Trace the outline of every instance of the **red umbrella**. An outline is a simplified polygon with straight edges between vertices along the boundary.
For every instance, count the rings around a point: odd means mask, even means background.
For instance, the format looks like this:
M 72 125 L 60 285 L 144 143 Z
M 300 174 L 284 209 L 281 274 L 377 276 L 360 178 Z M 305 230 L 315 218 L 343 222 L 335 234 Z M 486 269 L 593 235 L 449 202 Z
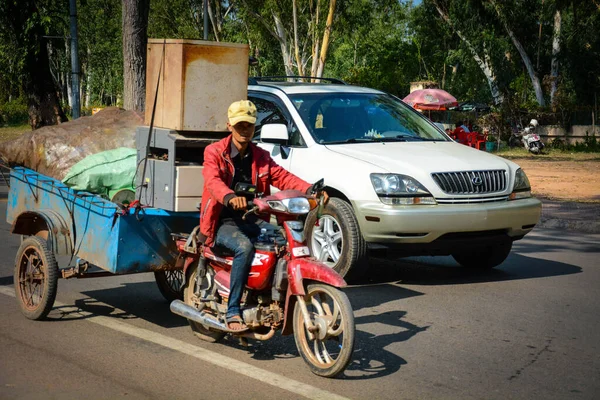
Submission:
M 446 110 L 449 108 L 458 106 L 457 99 L 445 91 L 440 89 L 424 89 L 420 90 L 416 90 L 412 92 L 402 100 L 414 108 L 422 110 Z

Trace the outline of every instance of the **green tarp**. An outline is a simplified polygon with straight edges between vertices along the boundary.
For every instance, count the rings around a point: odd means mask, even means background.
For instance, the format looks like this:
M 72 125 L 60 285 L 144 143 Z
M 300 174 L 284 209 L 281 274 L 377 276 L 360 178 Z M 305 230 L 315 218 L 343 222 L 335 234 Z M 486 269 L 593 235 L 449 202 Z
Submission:
M 98 153 L 88 156 L 71 167 L 64 179 L 63 182 L 75 190 L 80 190 L 102 195 L 109 197 L 111 193 L 113 193 L 119 189 L 128 188 L 132 189 L 133 181 L 136 169 L 136 150 L 122 147 Z

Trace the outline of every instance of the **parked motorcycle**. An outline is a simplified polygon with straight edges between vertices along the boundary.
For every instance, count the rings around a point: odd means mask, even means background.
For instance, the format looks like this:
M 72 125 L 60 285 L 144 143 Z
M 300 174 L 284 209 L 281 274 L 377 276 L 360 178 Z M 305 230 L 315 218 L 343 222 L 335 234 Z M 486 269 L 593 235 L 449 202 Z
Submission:
M 532 119 L 529 126 L 525 128 L 522 132 L 513 133 L 509 139 L 509 143 L 508 143 L 511 148 L 516 146 L 523 145 L 525 149 L 529 151 L 534 154 L 540 154 L 542 150 L 545 146 L 541 140 L 539 135 L 535 131 L 538 125 L 538 120 Z
M 280 329 L 283 335 L 293 333 L 298 351 L 313 373 L 325 377 L 334 377 L 344 371 L 351 360 L 354 345 L 355 329 L 352 307 L 346 294 L 338 289 L 347 285 L 342 277 L 324 264 L 311 257 L 304 233 L 304 220 L 310 211 L 322 206 L 322 198 L 316 198 L 295 190 L 285 190 L 266 197 L 257 194 L 244 217 L 251 213 L 275 215 L 281 232 L 263 232 L 255 244 L 256 251 L 242 299 L 242 317 L 249 330 L 241 332 L 230 330 L 224 322 L 229 294 L 230 273 L 233 257 L 226 249 L 204 246 L 196 242 L 197 227 L 189 236 L 181 235 L 176 239 L 184 272 L 184 301 L 176 300 L 171 303 L 171 311 L 188 319 L 191 329 L 198 338 L 215 343 L 228 333 L 245 341 L 249 338 L 268 341 Z M 255 186 L 239 183 L 236 188 L 237 194 L 254 194 Z M 315 193 L 320 193 L 323 187 L 323 179 L 313 185 Z

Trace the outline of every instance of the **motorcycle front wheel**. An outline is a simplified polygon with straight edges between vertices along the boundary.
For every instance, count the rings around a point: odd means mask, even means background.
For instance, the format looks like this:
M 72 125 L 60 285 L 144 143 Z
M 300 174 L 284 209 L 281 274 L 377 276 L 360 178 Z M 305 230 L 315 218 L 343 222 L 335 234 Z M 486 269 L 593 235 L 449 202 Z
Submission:
M 333 287 L 322 284 L 309 284 L 304 298 L 312 324 L 318 329 L 311 336 L 305 324 L 305 319 L 300 304 L 296 303 L 294 311 L 293 323 L 295 340 L 298 351 L 313 373 L 320 376 L 331 378 L 343 372 L 351 361 L 354 346 L 355 328 L 353 312 L 351 305 L 345 293 Z

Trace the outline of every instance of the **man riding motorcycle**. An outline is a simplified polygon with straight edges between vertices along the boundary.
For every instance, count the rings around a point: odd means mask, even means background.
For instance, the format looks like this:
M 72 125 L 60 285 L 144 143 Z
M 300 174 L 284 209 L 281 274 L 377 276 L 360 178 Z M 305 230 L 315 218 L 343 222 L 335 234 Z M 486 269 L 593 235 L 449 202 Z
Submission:
M 255 105 L 246 99 L 232 103 L 229 107 L 227 127 L 231 134 L 223 139 L 206 147 L 204 155 L 204 166 L 203 170 L 204 184 L 200 220 L 200 239 L 208 246 L 218 245 L 227 248 L 235 254 L 231 269 L 230 294 L 225 322 L 230 330 L 244 331 L 248 329 L 240 314 L 240 305 L 243 289 L 246 283 L 251 262 L 254 256 L 254 248 L 252 240 L 259 236 L 262 228 L 267 230 L 274 228 L 266 221 L 252 214 L 244 221 L 240 211 L 246 211 L 248 199 L 235 193 L 233 189 L 237 183 L 249 183 L 256 186 L 256 191 L 269 196 L 271 185 L 281 190 L 294 189 L 309 193 L 312 186 L 275 163 L 268 153 L 251 142 L 254 135 L 257 112 Z M 323 193 L 325 203 L 329 197 Z

